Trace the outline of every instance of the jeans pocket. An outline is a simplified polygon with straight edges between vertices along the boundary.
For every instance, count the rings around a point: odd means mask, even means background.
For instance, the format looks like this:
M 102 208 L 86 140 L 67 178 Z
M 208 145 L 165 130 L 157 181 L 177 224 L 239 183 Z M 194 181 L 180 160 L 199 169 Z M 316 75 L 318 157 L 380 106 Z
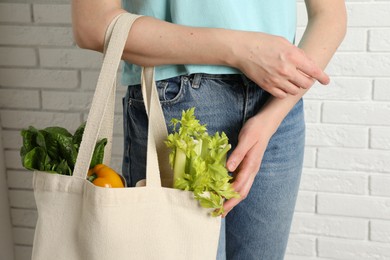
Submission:
M 160 103 L 163 105 L 169 105 L 178 102 L 183 95 L 183 83 L 184 79 L 180 76 L 164 80 L 156 81 L 157 92 L 158 92 Z M 136 104 L 143 103 L 143 99 L 142 94 L 141 85 L 128 86 L 128 92 L 129 102 Z

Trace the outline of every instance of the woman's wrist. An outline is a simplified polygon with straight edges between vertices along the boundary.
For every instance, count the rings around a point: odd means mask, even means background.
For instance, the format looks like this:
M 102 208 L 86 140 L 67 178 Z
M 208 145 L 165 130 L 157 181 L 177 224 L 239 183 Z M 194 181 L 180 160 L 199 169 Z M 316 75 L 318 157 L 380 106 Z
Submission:
M 265 136 L 266 137 L 271 138 L 272 136 L 277 130 L 279 126 L 283 120 L 285 116 L 282 115 L 270 110 L 261 110 L 260 112 L 256 114 L 253 118 L 257 123 L 259 131 L 261 131 L 261 134 Z

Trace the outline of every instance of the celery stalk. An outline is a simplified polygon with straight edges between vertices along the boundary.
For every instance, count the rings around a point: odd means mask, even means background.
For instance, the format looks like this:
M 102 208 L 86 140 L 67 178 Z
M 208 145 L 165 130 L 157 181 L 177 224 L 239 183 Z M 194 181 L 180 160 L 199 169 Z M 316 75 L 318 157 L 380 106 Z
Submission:
M 174 188 L 193 191 L 195 197 L 199 202 L 202 207 L 216 209 L 213 215 L 215 216 L 223 214 L 223 201 L 240 195 L 234 191 L 230 182 L 232 178 L 229 174 L 226 168 L 226 160 L 227 152 L 232 148 L 225 133 L 216 133 L 211 137 L 207 132 L 206 125 L 201 125 L 194 115 L 194 108 L 182 112 L 182 119 L 173 118 L 171 122 L 174 128 L 173 133 L 168 136 L 166 144 L 171 150 L 170 159 L 170 163 L 174 173 Z M 175 128 L 180 125 L 178 130 Z
M 187 159 L 186 155 L 181 148 L 176 148 L 176 151 L 174 165 L 173 169 L 174 179 L 175 180 L 179 179 L 184 177 L 184 175 L 186 167 L 186 163 Z

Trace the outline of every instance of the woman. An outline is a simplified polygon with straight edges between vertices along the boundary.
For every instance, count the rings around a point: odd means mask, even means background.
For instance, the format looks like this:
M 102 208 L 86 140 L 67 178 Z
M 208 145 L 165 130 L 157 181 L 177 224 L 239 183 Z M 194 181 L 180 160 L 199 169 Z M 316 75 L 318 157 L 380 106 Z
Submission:
M 145 156 L 146 118 L 142 103 L 139 84 L 140 80 L 140 66 L 156 66 L 156 78 L 161 102 L 167 122 L 173 117 L 179 117 L 182 110 L 196 106 L 196 115 L 203 123 L 207 123 L 209 132 L 223 131 L 227 133 L 233 148 L 227 162 L 227 167 L 235 176 L 233 186 L 242 197 L 229 200 L 224 203 L 226 227 L 222 229 L 218 259 L 283 259 L 287 243 L 302 167 L 304 144 L 304 123 L 302 97 L 316 80 L 323 84 L 328 84 L 329 78 L 323 71 L 345 35 L 346 27 L 346 15 L 344 0 L 305 0 L 308 13 L 308 25 L 298 47 L 294 46 L 296 17 L 295 0 L 260 1 L 256 0 L 237 1 L 231 0 L 222 1 L 208 0 L 201 1 L 179 0 L 124 0 L 122 7 L 120 0 L 74 0 L 72 6 L 74 33 L 77 44 L 83 48 L 102 51 L 105 31 L 111 19 L 123 11 L 145 15 L 135 22 L 126 43 L 123 59 L 127 62 L 123 74 L 122 83 L 129 86 L 124 102 L 125 151 L 123 173 L 133 187 L 144 175 Z

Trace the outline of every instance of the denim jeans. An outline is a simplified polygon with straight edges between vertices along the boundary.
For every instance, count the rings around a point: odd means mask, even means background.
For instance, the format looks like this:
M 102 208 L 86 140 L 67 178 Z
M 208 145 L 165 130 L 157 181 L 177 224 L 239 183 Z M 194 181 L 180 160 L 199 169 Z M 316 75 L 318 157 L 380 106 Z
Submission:
M 255 179 L 251 190 L 246 199 L 236 206 L 225 218 L 222 225 L 217 259 L 250 260 L 280 260 L 284 257 L 297 195 L 303 163 L 304 139 L 305 128 L 303 110 L 303 102 L 301 99 L 286 117 L 270 140 L 262 161 L 261 167 Z M 258 112 L 271 96 L 243 75 L 221 75 L 193 74 L 160 81 L 156 83 L 169 133 L 172 129 L 169 123 L 172 118 L 181 118 L 181 110 L 196 107 L 195 114 L 202 124 L 207 124 L 208 133 L 212 134 L 217 131 L 224 131 L 227 135 L 232 146 L 232 151 L 237 144 L 238 135 L 240 130 L 247 120 Z M 144 108 L 140 86 L 129 86 L 124 100 L 124 127 L 125 147 L 123 163 L 123 174 L 129 186 L 133 186 L 140 180 L 145 178 L 147 125 L 147 119 Z

